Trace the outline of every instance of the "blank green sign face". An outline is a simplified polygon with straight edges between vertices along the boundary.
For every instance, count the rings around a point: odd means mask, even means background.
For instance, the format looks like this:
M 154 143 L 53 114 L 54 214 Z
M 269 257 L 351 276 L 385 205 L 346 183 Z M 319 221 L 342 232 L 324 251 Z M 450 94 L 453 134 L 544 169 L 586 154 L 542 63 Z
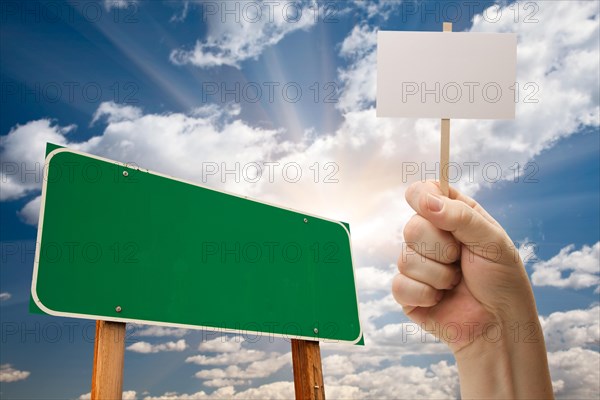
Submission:
M 36 258 L 31 295 L 40 310 L 52 315 L 129 322 L 140 322 L 278 336 L 356 343 L 361 335 L 348 229 L 341 223 L 231 195 L 67 149 L 60 148 L 51 152 L 46 159 L 47 177 L 44 182 Z

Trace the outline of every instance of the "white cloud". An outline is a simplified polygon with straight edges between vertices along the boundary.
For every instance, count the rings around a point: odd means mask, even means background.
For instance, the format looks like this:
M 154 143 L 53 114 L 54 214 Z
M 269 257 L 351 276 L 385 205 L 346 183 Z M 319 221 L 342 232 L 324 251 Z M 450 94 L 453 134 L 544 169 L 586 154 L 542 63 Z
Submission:
M 198 351 L 218 353 L 214 356 L 198 355 L 186 358 L 186 362 L 201 365 L 222 365 L 228 367 L 199 370 L 195 375 L 198 379 L 203 379 L 205 385 L 215 387 L 237 386 L 249 383 L 251 379 L 266 378 L 287 365 L 291 364 L 291 353 L 267 353 L 260 350 L 242 348 L 243 338 L 239 336 L 221 336 L 201 343 Z M 241 369 L 241 364 L 249 364 Z
M 354 0 L 353 5 L 359 9 L 353 12 L 366 12 L 367 18 L 371 18 L 375 17 L 380 18 L 387 20 L 389 17 L 392 11 L 398 9 L 402 2 L 398 2 L 385 0 L 374 0 L 368 1 L 358 0 Z
M 122 400 L 136 400 L 137 398 L 136 391 L 130 390 L 128 391 L 124 391 L 122 394 Z
M 31 373 L 27 371 L 22 371 L 14 369 L 10 364 L 2 364 L 0 367 L 0 382 L 6 382 L 4 383 L 14 382 L 26 379 Z
M 480 15 L 474 18 L 473 31 L 488 32 L 516 32 L 518 36 L 518 66 L 517 77 L 522 89 L 527 82 L 533 83 L 539 87 L 539 103 L 525 103 L 521 97 L 517 106 L 517 119 L 512 128 L 500 122 L 495 123 L 495 139 L 501 139 L 500 133 L 507 128 L 516 129 L 515 135 L 509 140 L 511 152 L 525 153 L 531 156 L 552 145 L 558 138 L 570 135 L 581 125 L 597 125 L 600 107 L 598 75 L 599 66 L 598 51 L 599 47 L 598 4 L 585 1 L 577 2 L 538 2 L 540 23 L 528 23 L 521 20 L 518 24 L 514 24 L 514 15 L 510 15 L 510 9 L 504 7 L 501 19 L 496 23 L 488 23 Z
M 306 30 L 313 26 L 315 22 L 313 11 L 317 6 L 314 1 L 304 1 L 300 2 L 253 2 L 249 3 L 239 2 L 228 3 L 224 2 L 212 2 L 211 5 L 215 7 L 215 11 L 204 6 L 204 13 L 208 27 L 207 37 L 203 40 L 198 40 L 193 48 L 187 50 L 182 48 L 171 51 L 170 60 L 174 63 L 180 65 L 189 64 L 205 68 L 227 65 L 240 68 L 240 63 L 245 60 L 258 58 L 266 48 L 274 46 L 290 33 L 299 30 Z M 233 10 L 233 13 L 226 14 L 226 10 Z
M 138 2 L 137 0 L 104 0 L 103 2 L 106 10 L 109 11 L 114 8 L 115 9 L 123 9 L 128 7 L 132 7 L 129 5 L 134 5 L 135 7 Z
M 141 109 L 137 107 L 126 105 L 119 105 L 111 101 L 112 102 L 102 102 L 94 114 L 91 124 L 93 124 L 102 118 L 105 117 L 108 123 L 113 123 L 141 118 L 142 113 Z
M 41 189 L 44 154 L 46 142 L 51 142 L 62 146 L 67 143 L 66 135 L 74 130 L 74 125 L 62 127 L 56 125 L 50 119 L 42 119 L 22 125 L 17 125 L 10 130 L 8 134 L 0 137 L 0 159 L 2 159 L 2 170 L 0 174 L 2 186 L 0 193 L 0 201 L 12 200 L 20 198 L 32 191 Z
M 23 207 L 18 213 L 19 216 L 24 223 L 31 225 L 37 225 L 39 220 L 39 215 L 41 203 L 41 196 L 36 196 Z
M 600 354 L 595 351 L 575 347 L 567 350 L 549 353 L 548 358 L 556 399 L 597 399 L 600 394 Z
M 158 344 L 151 344 L 147 342 L 142 341 L 132 344 L 125 349 L 139 353 L 155 353 L 167 351 L 174 351 L 179 352 L 183 351 L 188 347 L 184 339 L 181 339 L 176 342 L 169 342 Z
M 257 350 L 241 348 L 243 349 L 232 352 L 221 353 L 214 356 L 199 355 L 187 357 L 185 361 L 189 363 L 194 363 L 200 365 L 223 365 L 242 364 L 262 360 L 267 357 L 267 353 Z
M 398 323 L 388 324 L 372 332 L 370 336 L 370 340 L 374 341 L 377 346 L 387 346 L 390 350 L 401 347 L 395 352 L 405 354 L 438 354 L 449 353 L 448 347 L 429 333 L 422 329 L 419 325 L 412 322 L 407 322 L 403 323 Z
M 13 296 L 9 293 L 7 292 L 4 292 L 0 293 L 0 302 L 6 301 L 10 299 Z
M 458 372 L 455 365 L 450 365 L 445 361 L 441 361 L 426 368 L 397 365 L 377 370 L 369 370 L 347 375 L 340 378 L 331 378 L 325 377 L 325 383 L 326 397 L 330 397 L 327 392 L 337 386 L 345 387 L 343 391 L 356 392 L 356 388 L 360 388 L 357 394 L 359 398 L 397 398 L 408 397 L 416 399 L 449 398 L 459 398 Z
M 340 79 L 343 83 L 343 89 L 337 105 L 342 111 L 346 111 L 359 110 L 373 105 L 376 95 L 376 55 L 377 29 L 364 25 L 362 26 L 355 26 L 351 32 L 342 43 L 340 51 L 340 55 L 354 61 L 349 66 L 340 70 L 339 75 Z
M 236 365 L 231 365 L 223 369 L 219 368 L 209 369 L 205 369 L 198 371 L 195 375 L 197 378 L 206 380 L 225 379 L 236 379 L 243 380 L 268 377 L 279 370 L 286 365 L 291 365 L 291 353 L 280 354 L 280 353 L 274 354 L 268 359 L 252 362 L 246 368 L 241 368 Z
M 189 11 L 190 3 L 188 0 L 185 0 L 181 9 L 178 13 L 173 14 L 170 19 L 170 22 L 175 23 L 179 22 L 183 22 L 187 17 Z
M 365 368 L 366 363 L 362 365 L 362 371 L 357 371 L 343 364 L 354 364 L 349 357 L 336 355 L 323 358 L 326 398 L 394 398 L 407 397 L 401 394 L 410 393 L 410 398 L 428 399 L 433 398 L 450 399 L 459 397 L 459 380 L 456 366 L 444 361 L 433 363 L 426 367 L 395 365 L 383 368 Z M 574 398 L 589 399 L 597 398 L 599 392 L 600 355 L 595 351 L 575 347 L 570 349 L 548 353 L 554 389 L 557 398 L 570 399 Z M 212 377 L 210 386 L 221 387 L 212 393 L 202 391 L 191 394 L 166 393 L 162 396 L 146 397 L 145 400 L 171 400 L 221 398 L 244 399 L 276 399 L 293 397 L 293 382 L 278 382 L 270 383 L 238 392 L 233 387 L 242 384 L 240 380 L 223 377 L 226 370 L 211 370 L 204 375 Z M 239 368 L 233 366 L 228 369 L 230 375 L 241 375 Z
M 233 397 L 234 400 L 251 399 L 289 399 L 294 398 L 294 391 L 292 382 L 275 382 L 273 383 L 266 384 L 256 388 L 250 388 L 244 391 L 237 393 Z
M 348 356 L 334 354 L 323 358 L 322 361 L 323 372 L 324 376 L 341 376 L 354 373 L 355 369 Z
M 122 400 L 135 400 L 139 397 L 137 397 L 137 392 L 132 390 L 128 390 L 130 391 L 123 391 L 122 394 Z M 90 400 L 91 398 L 91 392 L 88 392 L 88 393 L 80 395 L 77 400 Z
M 218 369 L 214 369 L 209 372 L 205 370 L 198 372 L 196 376 L 203 379 L 208 379 L 204 384 L 217 387 L 226 386 L 233 386 L 245 384 L 247 379 L 257 377 L 255 371 L 262 368 L 268 363 L 270 368 L 277 370 L 287 363 L 286 359 L 289 355 L 283 355 L 276 353 L 269 353 L 255 349 L 249 349 L 242 347 L 244 340 L 242 336 L 222 336 L 217 338 L 202 342 L 198 348 L 200 352 L 219 353 L 212 356 L 208 356 L 203 354 L 187 357 L 186 362 L 204 366 L 208 365 L 237 366 L 234 368 Z M 236 367 L 243 364 L 249 364 L 244 371 Z
M 355 277 L 357 286 L 360 291 L 364 293 L 377 292 L 389 292 L 392 280 L 397 270 L 395 266 L 391 266 L 384 270 L 373 266 L 368 266 L 366 267 L 358 267 L 355 271 Z
M 376 329 L 373 321 L 388 313 L 399 310 L 399 306 L 390 293 L 389 293 L 384 297 L 371 300 L 360 303 L 360 315 L 362 320 L 363 328 L 364 330 L 366 328 L 369 334 Z
M 574 245 L 567 246 L 560 250 L 559 254 L 546 261 L 538 262 L 532 265 L 533 271 L 531 277 L 533 284 L 537 286 L 553 286 L 563 288 L 568 288 L 579 289 L 591 287 L 596 287 L 597 293 L 600 283 L 600 241 L 592 246 L 584 245 L 580 250 L 576 250 Z
M 34 121 L 14 127 L 8 135 L 0 137 L 2 165 L 2 189 L 0 193 L 0 201 L 14 200 L 41 189 L 44 169 L 44 156 L 46 141 L 128 162 L 134 162 L 147 168 L 197 182 L 233 190 L 239 193 L 245 187 L 249 195 L 259 187 L 251 184 L 251 179 L 241 179 L 241 185 L 233 179 L 225 181 L 219 173 L 210 176 L 208 164 L 217 168 L 235 168 L 235 164 L 246 165 L 257 160 L 265 162 L 272 160 L 271 154 L 280 153 L 290 147 L 290 143 L 277 141 L 279 131 L 254 128 L 239 120 L 232 120 L 239 112 L 239 107 L 207 107 L 193 112 L 191 116 L 176 113 L 161 115 L 142 115 L 139 109 L 102 102 L 95 117 L 105 116 L 108 124 L 103 135 L 92 138 L 85 142 L 70 142 L 66 135 L 73 130 L 74 126 L 61 127 L 46 119 Z M 39 211 L 39 198 L 35 198 L 19 213 L 26 223 L 36 224 Z M 198 159 L 206 163 L 199 165 Z
M 358 399 L 369 398 L 367 392 L 363 391 L 357 386 L 344 385 L 332 384 L 326 384 L 325 387 L 326 398 L 337 399 Z
M 144 400 L 191 400 L 214 399 L 230 399 L 235 400 L 258 399 L 262 400 L 275 399 L 289 399 L 294 397 L 294 390 L 292 382 L 273 382 L 254 388 L 250 388 L 240 392 L 236 392 L 233 386 L 228 386 L 222 387 L 215 391 L 208 394 L 203 391 L 190 394 L 179 394 L 175 392 L 170 392 L 158 397 L 145 397 Z
M 548 351 L 566 350 L 573 347 L 581 347 L 598 346 L 600 343 L 600 306 L 596 306 L 585 310 L 571 310 L 564 312 L 555 312 L 546 317 L 540 317 L 540 321 L 544 332 L 545 340 Z
M 537 256 L 535 251 L 536 249 L 536 243 L 532 242 L 527 238 L 519 243 L 518 251 L 519 255 L 524 264 L 528 264 L 532 262 L 538 261 Z
M 249 381 L 242 380 L 228 379 L 211 379 L 213 380 L 208 380 L 203 382 L 204 385 L 210 387 L 227 387 L 238 386 L 248 384 Z
M 214 398 L 224 398 L 223 394 L 225 394 L 223 390 L 218 396 L 217 394 L 218 390 L 214 393 L 214 397 L 210 396 L 204 391 L 200 391 L 192 394 L 179 394 L 176 392 L 167 392 L 160 396 L 148 396 L 144 397 L 144 400 L 194 400 Z M 226 387 L 227 392 L 229 390 L 233 391 L 233 387 Z
M 134 325 L 134 335 L 144 337 L 182 337 L 189 333 L 189 329 L 177 328 L 173 328 L 161 326 L 150 326 L 138 325 Z
M 197 349 L 202 352 L 229 353 L 237 352 L 241 350 L 241 346 L 245 339 L 241 336 L 226 336 L 224 335 L 210 340 L 202 341 Z
M 375 46 L 376 46 L 377 40 L 376 30 L 366 25 L 358 26 L 357 24 L 352 30 L 348 36 L 343 41 L 340 47 L 340 55 L 354 59 L 363 58 L 373 51 Z

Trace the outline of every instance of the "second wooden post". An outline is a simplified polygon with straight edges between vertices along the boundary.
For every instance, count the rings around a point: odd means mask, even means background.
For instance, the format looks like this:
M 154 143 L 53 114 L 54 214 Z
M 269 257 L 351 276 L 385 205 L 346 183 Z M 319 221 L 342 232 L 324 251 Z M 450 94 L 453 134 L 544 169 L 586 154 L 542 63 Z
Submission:
M 94 360 L 92 377 L 91 400 L 120 400 L 122 397 L 122 388 L 125 344 L 126 328 L 126 323 L 105 321 L 98 320 L 96 323 L 96 332 L 94 354 Z
M 309 341 L 292 339 L 291 343 L 292 351 L 295 396 L 297 400 L 324 400 L 325 398 L 319 341 Z

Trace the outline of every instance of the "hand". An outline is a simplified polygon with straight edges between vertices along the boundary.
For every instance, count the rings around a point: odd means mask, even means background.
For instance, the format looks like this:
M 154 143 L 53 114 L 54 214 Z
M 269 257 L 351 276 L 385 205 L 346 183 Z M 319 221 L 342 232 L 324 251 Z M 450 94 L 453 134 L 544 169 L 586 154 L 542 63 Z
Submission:
M 547 365 L 544 341 L 528 276 L 515 246 L 503 228 L 475 201 L 451 188 L 448 197 L 443 197 L 437 183 L 429 181 L 413 183 L 406 192 L 406 199 L 416 213 L 404 228 L 405 244 L 398 262 L 399 274 L 393 279 L 392 290 L 393 296 L 410 319 L 448 344 L 457 358 L 463 397 L 552 397 L 552 390 Z M 523 337 L 528 328 L 534 328 L 535 343 L 523 343 Z M 537 379 L 524 380 L 512 374 L 524 368 L 523 376 L 538 372 Z
M 443 197 L 438 185 L 432 182 L 417 182 L 407 189 L 406 198 L 410 206 L 417 212 L 404 228 L 404 237 L 406 244 L 398 261 L 399 273 L 393 281 L 393 293 L 396 300 L 403 305 L 404 311 L 413 321 L 429 330 L 449 344 L 454 353 L 483 335 L 494 338 L 501 327 L 495 325 L 514 318 L 516 308 L 531 314 L 533 297 L 528 278 L 516 248 L 504 230 L 483 208 L 470 198 L 451 188 L 450 198 Z

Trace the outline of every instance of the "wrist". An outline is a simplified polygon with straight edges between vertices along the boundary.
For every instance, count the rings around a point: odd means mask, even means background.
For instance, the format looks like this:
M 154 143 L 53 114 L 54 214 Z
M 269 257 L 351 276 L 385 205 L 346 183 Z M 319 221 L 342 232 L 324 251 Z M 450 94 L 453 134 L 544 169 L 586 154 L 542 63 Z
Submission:
M 460 379 L 461 391 L 461 398 L 465 399 L 476 398 L 505 399 L 517 397 L 514 386 L 511 360 L 505 337 L 491 343 L 481 336 L 459 350 L 455 354 Z
M 507 320 L 497 323 L 493 330 L 485 331 L 471 342 L 454 353 L 460 377 L 462 398 L 553 398 L 551 381 L 548 369 L 547 356 L 543 334 L 537 315 L 533 318 L 523 316 L 519 319 Z
M 477 316 L 476 321 L 448 322 L 444 324 L 434 324 L 430 330 L 450 347 L 451 351 L 456 355 L 464 349 L 471 346 L 496 349 L 501 342 L 507 349 L 519 343 L 533 343 L 543 340 L 543 336 L 537 313 L 521 310 L 509 319 L 500 312 L 494 314 L 490 312 Z

